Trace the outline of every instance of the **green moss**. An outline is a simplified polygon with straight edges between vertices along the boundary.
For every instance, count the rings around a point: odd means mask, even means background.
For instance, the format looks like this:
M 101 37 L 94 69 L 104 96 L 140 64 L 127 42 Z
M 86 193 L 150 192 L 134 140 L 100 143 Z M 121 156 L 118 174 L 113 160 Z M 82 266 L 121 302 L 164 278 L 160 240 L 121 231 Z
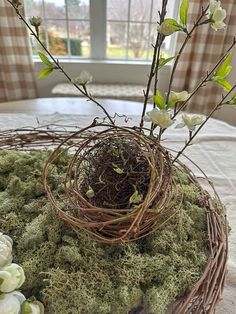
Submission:
M 169 302 L 173 301 L 181 295 L 199 279 L 208 258 L 207 243 L 207 229 L 205 211 L 200 205 L 201 194 L 198 188 L 191 183 L 186 172 L 175 169 L 175 178 L 179 191 L 183 192 L 183 202 L 179 215 L 175 215 L 168 223 L 150 235 L 138 241 L 126 244 L 112 245 L 99 244 L 85 236 L 77 236 L 66 224 L 58 220 L 47 203 L 47 199 L 43 190 L 41 173 L 48 154 L 46 151 L 26 153 L 1 151 L 0 158 L 0 230 L 12 236 L 15 242 L 14 251 L 14 260 L 22 265 L 26 274 L 26 282 L 23 287 L 23 291 L 28 297 L 34 294 L 47 305 L 50 314 L 123 314 L 141 303 L 145 306 L 147 310 L 155 314 L 160 314 L 164 313 Z M 65 170 L 69 158 L 65 152 L 61 151 L 60 159 L 54 164 L 50 180 L 51 187 L 61 193 L 61 175 Z

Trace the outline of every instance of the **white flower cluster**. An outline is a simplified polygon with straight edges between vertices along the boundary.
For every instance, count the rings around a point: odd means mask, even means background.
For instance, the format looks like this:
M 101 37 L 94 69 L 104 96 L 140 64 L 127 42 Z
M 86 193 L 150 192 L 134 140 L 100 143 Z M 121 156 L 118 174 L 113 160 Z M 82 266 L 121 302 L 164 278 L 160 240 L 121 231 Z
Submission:
M 191 95 L 187 91 L 177 92 L 171 91 L 170 93 L 169 100 L 168 104 L 164 106 L 164 108 L 155 108 L 148 112 L 144 119 L 145 122 L 151 122 L 155 125 L 160 127 L 161 128 L 165 129 L 171 126 L 175 121 L 171 116 L 171 114 L 168 109 L 169 108 L 174 105 L 182 102 L 182 103 L 188 100 Z M 204 120 L 204 116 L 193 116 L 185 114 L 183 114 L 182 117 L 183 122 L 177 125 L 176 128 L 178 128 L 187 127 L 189 131 L 193 132 L 197 126 L 202 124 Z M 158 103 L 157 106 L 158 107 Z
M 216 31 L 225 28 L 226 24 L 225 25 L 224 21 L 226 17 L 226 10 L 221 8 L 221 1 L 211 0 L 210 3 L 208 15 L 208 18 L 211 19 L 211 27 Z
M 12 254 L 12 247 L 13 243 L 12 239 L 8 236 L 0 232 L 0 314 L 44 314 L 44 308 L 41 302 L 33 300 L 26 300 L 25 296 L 20 292 L 15 290 L 21 287 L 25 280 L 25 276 L 24 271 L 22 267 L 12 262 L 13 259 Z

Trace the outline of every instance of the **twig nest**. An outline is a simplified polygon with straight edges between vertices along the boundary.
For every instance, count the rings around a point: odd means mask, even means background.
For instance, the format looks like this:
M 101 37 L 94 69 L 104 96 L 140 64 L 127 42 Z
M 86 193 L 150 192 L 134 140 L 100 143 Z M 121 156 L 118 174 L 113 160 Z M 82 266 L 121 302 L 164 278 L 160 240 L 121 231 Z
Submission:
M 172 177 L 172 164 L 168 153 L 157 140 L 146 136 L 132 129 L 101 124 L 88 127 L 77 132 L 62 142 L 51 155 L 44 169 L 44 183 L 49 199 L 60 218 L 68 222 L 78 232 L 84 231 L 98 241 L 106 243 L 116 243 L 125 242 L 143 237 L 153 231 L 158 225 L 162 224 L 174 214 L 172 209 L 178 197 Z M 65 149 L 71 153 L 71 158 L 66 169 L 63 183 L 66 199 L 52 193 L 48 180 L 49 175 L 53 170 L 53 165 Z

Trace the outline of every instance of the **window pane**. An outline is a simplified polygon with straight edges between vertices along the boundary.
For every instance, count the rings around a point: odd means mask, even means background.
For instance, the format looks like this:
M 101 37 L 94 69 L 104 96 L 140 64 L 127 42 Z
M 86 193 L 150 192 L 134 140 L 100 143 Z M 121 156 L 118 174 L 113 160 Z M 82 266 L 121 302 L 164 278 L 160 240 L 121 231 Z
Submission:
M 130 23 L 129 36 L 129 58 L 140 59 L 145 59 L 147 58 L 148 48 L 148 40 L 149 28 L 149 24 L 141 23 Z
M 38 16 L 42 17 L 43 15 L 43 7 L 42 0 L 25 0 L 24 3 L 26 14 L 26 16 L 30 17 L 33 16 Z
M 89 22 L 81 21 L 69 21 L 69 27 L 70 47 L 70 51 L 72 56 L 89 57 L 90 55 L 90 27 Z
M 133 21 L 144 21 L 148 22 L 150 20 L 151 10 L 151 6 L 152 0 L 131 0 L 131 6 L 130 15 L 130 19 Z
M 122 58 L 126 58 L 126 41 L 127 27 L 127 23 L 108 22 L 107 27 L 107 57 L 110 58 L 114 58 L 118 59 Z
M 89 0 L 67 0 L 68 12 L 69 19 L 89 19 Z
M 48 18 L 65 18 L 65 0 L 44 0 L 45 13 L 45 17 Z
M 49 49 L 52 54 L 58 56 L 64 56 L 68 54 L 67 43 L 67 34 L 66 23 L 65 21 L 53 20 L 49 20 L 47 24 L 48 30 L 47 28 L 48 33 L 48 37 Z
M 162 9 L 161 8 L 162 2 L 158 0 L 154 0 L 153 3 L 153 4 L 152 21 L 155 22 L 160 19 L 159 18 L 158 11 Z M 167 17 L 173 17 L 174 15 L 174 11 L 176 3 L 176 0 L 170 0 L 168 1 L 167 10 Z
M 107 20 L 128 20 L 128 5 L 129 1 L 127 0 L 107 0 Z

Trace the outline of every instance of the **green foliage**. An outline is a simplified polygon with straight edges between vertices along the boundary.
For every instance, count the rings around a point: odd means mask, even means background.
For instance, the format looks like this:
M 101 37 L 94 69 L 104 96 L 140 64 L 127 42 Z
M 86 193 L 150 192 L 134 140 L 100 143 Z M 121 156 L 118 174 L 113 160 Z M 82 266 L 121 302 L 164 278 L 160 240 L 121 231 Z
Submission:
M 45 54 L 40 51 L 39 50 L 38 54 L 43 63 L 49 67 L 53 67 L 53 64 L 48 58 Z
M 236 94 L 230 99 L 229 104 L 234 105 L 236 105 Z
M 166 36 L 172 35 L 174 33 L 178 31 L 184 30 L 183 29 L 183 27 L 174 19 L 170 18 L 166 18 L 162 24 L 160 25 L 159 32 Z
M 93 189 L 90 185 L 89 188 L 87 192 L 86 191 L 86 196 L 89 198 L 93 198 L 95 194 Z
M 135 189 L 134 193 L 130 196 L 129 203 L 132 204 L 138 204 L 142 202 L 143 196 L 144 195 L 138 193 L 140 192 L 135 188 L 137 187 L 134 187 Z
M 73 56 L 82 56 L 82 50 L 81 41 L 79 39 L 75 39 L 71 38 L 68 40 L 70 40 L 71 54 Z M 66 48 L 68 44 L 67 39 L 68 38 L 62 38 L 61 40 L 63 43 Z
M 45 65 L 47 65 L 47 68 L 42 69 L 38 75 L 38 78 L 43 78 L 51 74 L 55 68 L 53 64 L 48 58 L 45 54 L 39 51 L 38 50 L 38 54 L 40 58 Z
M 153 101 L 156 106 L 157 107 L 162 110 L 165 109 L 165 99 L 161 93 L 162 92 L 158 91 L 157 92 L 153 97 Z
M 167 58 L 161 57 L 160 56 L 159 63 L 159 70 L 161 68 L 168 63 L 177 57 L 178 56 L 175 56 Z
M 112 163 L 113 169 L 116 173 L 121 174 L 125 173 L 124 172 L 124 169 L 117 166 L 116 164 Z
M 79 237 L 65 224 L 57 218 L 48 206 L 45 194 L 37 195 L 36 181 L 41 184 L 41 171 L 48 154 L 47 152 L 39 152 L 23 153 L 11 151 L 0 151 L 0 175 L 5 178 L 4 189 L 0 194 L 0 230 L 12 236 L 14 241 L 14 261 L 22 265 L 26 274 L 26 281 L 21 291 L 28 297 L 33 294 L 40 300 L 48 305 L 48 312 L 54 314 L 121 314 L 125 313 L 142 302 L 148 310 L 155 314 L 160 314 L 164 313 L 169 302 L 173 301 L 197 281 L 201 274 L 208 258 L 207 245 L 207 228 L 205 211 L 201 206 L 201 195 L 197 187 L 190 183 L 188 175 L 181 170 L 175 169 L 175 180 L 179 189 L 183 194 L 183 205 L 181 209 L 181 224 L 180 217 L 176 215 L 162 228 L 150 235 L 138 241 L 126 244 L 112 245 L 99 244 L 86 237 Z M 53 170 L 54 176 L 50 179 L 52 188 L 60 191 L 58 182 L 68 160 L 67 154 L 63 150 Z
M 227 91 L 230 91 L 232 87 L 230 83 L 226 80 L 224 79 L 228 76 L 232 69 L 232 67 L 230 64 L 230 63 L 232 59 L 232 53 L 229 53 L 224 62 L 220 65 L 214 76 L 210 79 L 215 82 L 221 86 Z
M 180 8 L 180 19 L 184 27 L 188 26 L 187 25 L 187 17 L 189 5 L 189 1 L 187 0 L 182 0 L 182 2 Z

